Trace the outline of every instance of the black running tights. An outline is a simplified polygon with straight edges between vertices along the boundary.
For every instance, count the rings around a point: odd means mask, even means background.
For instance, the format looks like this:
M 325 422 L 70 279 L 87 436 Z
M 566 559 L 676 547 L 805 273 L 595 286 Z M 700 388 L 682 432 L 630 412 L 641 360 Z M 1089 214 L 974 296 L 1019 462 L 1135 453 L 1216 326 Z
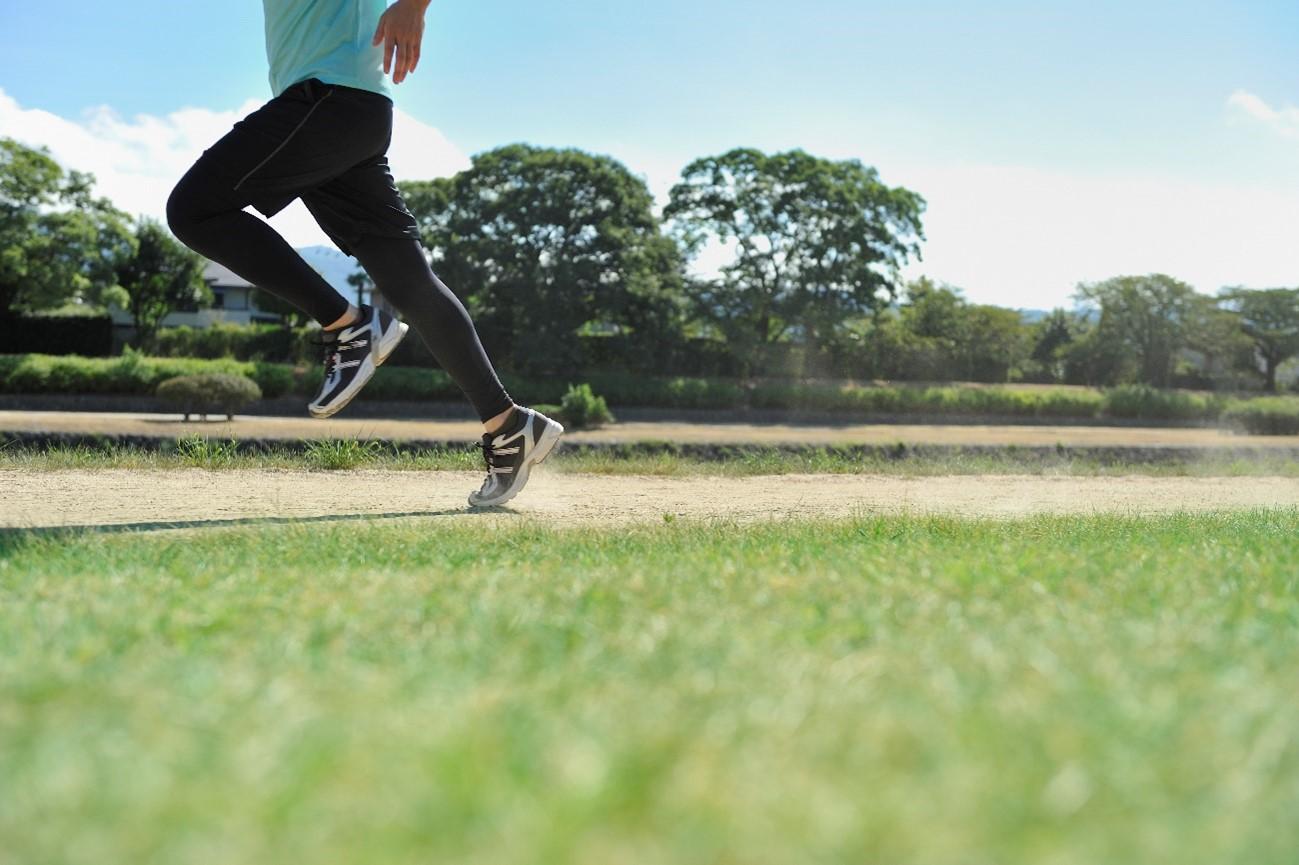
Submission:
M 437 361 L 463 391 L 483 421 L 503 413 L 513 405 L 484 350 L 470 318 L 463 305 L 431 270 L 418 240 L 366 234 L 351 249 L 380 292 L 394 304 L 421 337 Z M 202 214 L 201 205 L 174 193 L 168 207 L 169 224 L 178 238 L 187 245 L 253 283 L 299 307 L 324 325 L 331 324 L 345 313 L 350 303 L 321 277 L 265 222 L 239 209 L 211 215 Z

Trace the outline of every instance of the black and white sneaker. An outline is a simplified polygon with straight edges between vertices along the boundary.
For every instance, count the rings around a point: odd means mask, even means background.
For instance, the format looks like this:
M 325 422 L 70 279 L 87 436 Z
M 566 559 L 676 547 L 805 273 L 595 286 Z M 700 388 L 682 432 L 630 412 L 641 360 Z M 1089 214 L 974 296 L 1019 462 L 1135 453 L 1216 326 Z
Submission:
M 408 325 L 397 320 L 387 313 L 367 305 L 362 307 L 359 319 L 353 324 L 324 336 L 324 378 L 320 392 L 307 408 L 314 418 L 328 418 L 347 406 L 402 340 L 408 331 Z
M 489 507 L 503 504 L 518 494 L 526 485 L 532 467 L 543 462 L 550 455 L 565 429 L 559 423 L 531 409 L 517 406 L 514 414 L 501 431 L 483 436 L 482 448 L 489 473 L 480 490 L 470 494 L 468 501 L 472 507 Z

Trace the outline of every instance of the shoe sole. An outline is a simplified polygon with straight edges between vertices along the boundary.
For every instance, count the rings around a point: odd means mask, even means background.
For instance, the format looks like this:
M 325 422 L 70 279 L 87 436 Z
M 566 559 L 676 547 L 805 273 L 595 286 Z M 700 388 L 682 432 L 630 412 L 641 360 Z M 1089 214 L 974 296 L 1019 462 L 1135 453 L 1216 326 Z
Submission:
M 518 495 L 528 483 L 531 467 L 542 464 L 554 450 L 565 430 L 561 424 L 551 421 L 534 448 L 530 459 L 521 468 L 519 475 L 519 480 L 506 495 L 488 502 L 470 503 L 471 507 L 482 508 L 499 506 L 508 502 Z
M 378 368 L 395 350 L 408 333 L 409 325 L 403 322 L 396 322 L 396 326 L 379 343 L 376 360 L 375 355 L 368 357 L 354 379 L 350 390 L 338 398 L 335 402 L 325 409 L 316 409 L 309 406 L 309 412 L 315 419 L 325 419 L 334 415 L 347 406 L 359 393 L 374 375 Z

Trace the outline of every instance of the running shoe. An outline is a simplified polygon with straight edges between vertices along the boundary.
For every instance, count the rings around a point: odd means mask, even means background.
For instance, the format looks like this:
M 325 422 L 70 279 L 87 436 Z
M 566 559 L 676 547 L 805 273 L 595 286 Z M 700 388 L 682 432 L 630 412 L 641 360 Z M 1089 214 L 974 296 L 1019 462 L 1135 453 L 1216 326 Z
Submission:
M 485 434 L 479 446 L 484 453 L 488 474 L 480 490 L 470 494 L 468 503 L 474 507 L 490 507 L 504 504 L 518 494 L 527 483 L 532 467 L 543 462 L 550 455 L 565 429 L 559 423 L 531 409 L 517 406 L 514 413 L 503 429 L 494 434 Z
M 323 333 L 324 361 L 324 375 L 321 390 L 308 407 L 310 414 L 317 418 L 328 418 L 347 406 L 371 378 L 377 369 L 392 353 L 408 332 L 408 325 L 397 320 L 387 313 L 367 305 L 360 308 L 360 316 L 356 322 L 339 330 Z

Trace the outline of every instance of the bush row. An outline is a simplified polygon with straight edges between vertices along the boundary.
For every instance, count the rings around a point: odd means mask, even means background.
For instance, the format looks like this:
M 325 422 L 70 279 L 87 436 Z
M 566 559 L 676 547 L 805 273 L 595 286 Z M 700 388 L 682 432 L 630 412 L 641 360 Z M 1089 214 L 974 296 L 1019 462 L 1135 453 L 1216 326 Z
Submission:
M 253 380 L 266 398 L 280 396 L 295 390 L 295 373 L 290 366 L 255 362 L 145 357 L 128 349 L 123 355 L 113 358 L 90 358 L 74 356 L 26 355 L 0 355 L 0 393 L 114 394 L 152 395 L 159 383 L 173 377 L 207 373 L 241 375 Z
M 1287 397 L 1268 397 L 1239 402 L 1224 410 L 1222 417 L 1223 423 L 1253 434 L 1266 435 L 1299 435 L 1299 398 Z
M 765 382 L 749 387 L 730 379 L 648 377 L 624 373 L 598 373 L 579 377 L 613 406 L 728 409 L 742 408 L 939 416 L 988 416 L 1085 419 L 1101 417 L 1146 420 L 1212 420 L 1226 415 L 1239 425 L 1273 423 L 1257 419 L 1299 414 L 1296 399 L 1264 398 L 1240 401 L 1217 395 L 1128 386 L 1103 391 L 1078 388 L 1028 388 L 948 386 L 865 386 L 842 383 Z M 321 368 L 251 361 L 154 358 L 129 352 L 118 358 L 34 355 L 0 355 L 0 393 L 120 394 L 151 395 L 159 383 L 174 376 L 216 373 L 243 375 L 255 382 L 265 397 L 313 394 L 320 384 Z M 367 398 L 381 400 L 459 400 L 462 394 L 442 370 L 384 366 L 366 389 Z M 505 375 L 502 380 L 509 391 L 533 403 L 559 403 L 574 380 L 536 379 Z

